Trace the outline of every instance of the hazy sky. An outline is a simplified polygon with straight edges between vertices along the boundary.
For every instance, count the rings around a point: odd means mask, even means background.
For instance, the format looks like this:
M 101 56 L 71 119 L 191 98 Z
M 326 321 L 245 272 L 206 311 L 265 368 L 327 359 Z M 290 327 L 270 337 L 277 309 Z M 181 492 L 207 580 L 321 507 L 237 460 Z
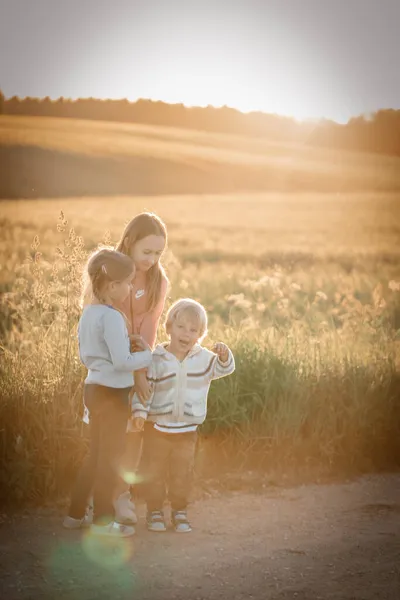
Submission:
M 201 1 L 181 0 L 0 0 L 0 87 L 6 96 L 26 96 L 126 98 L 133 100 L 142 97 L 195 105 L 229 105 L 245 111 L 260 110 L 303 118 L 326 117 L 345 122 L 352 116 L 382 108 L 400 108 L 400 0 L 226 0 Z

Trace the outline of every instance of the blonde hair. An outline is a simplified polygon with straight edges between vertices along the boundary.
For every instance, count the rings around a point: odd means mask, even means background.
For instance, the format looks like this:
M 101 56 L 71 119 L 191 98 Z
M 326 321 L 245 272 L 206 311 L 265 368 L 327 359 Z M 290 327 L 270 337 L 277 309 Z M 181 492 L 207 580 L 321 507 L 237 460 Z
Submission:
M 124 231 L 120 240 L 117 245 L 116 250 L 124 254 L 130 255 L 135 243 L 151 235 L 162 236 L 165 240 L 165 247 L 167 244 L 167 229 L 161 218 L 152 213 L 145 212 L 139 214 L 129 222 Z M 146 272 L 147 294 L 147 304 L 146 308 L 149 312 L 153 310 L 159 302 L 161 297 L 161 292 L 163 279 L 168 282 L 168 279 L 160 259 Z
M 202 340 L 207 334 L 208 319 L 206 309 L 198 302 L 189 298 L 184 298 L 176 301 L 171 305 L 167 313 L 165 323 L 165 329 L 168 334 L 173 323 L 180 317 L 184 315 L 196 319 L 199 324 L 200 334 L 199 340 Z
M 106 284 L 111 282 L 122 281 L 134 273 L 135 266 L 133 260 L 128 256 L 122 253 L 109 248 L 103 248 L 97 250 L 91 254 L 86 264 L 83 275 L 83 281 L 81 301 L 81 308 L 95 301 L 104 302 L 103 293 Z

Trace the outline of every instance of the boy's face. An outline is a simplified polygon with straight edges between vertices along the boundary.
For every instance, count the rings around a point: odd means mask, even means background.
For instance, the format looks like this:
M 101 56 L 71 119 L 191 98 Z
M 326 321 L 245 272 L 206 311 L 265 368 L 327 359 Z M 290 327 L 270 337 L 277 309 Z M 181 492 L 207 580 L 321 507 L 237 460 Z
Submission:
M 200 324 L 197 318 L 184 314 L 177 317 L 170 327 L 168 332 L 170 336 L 170 351 L 179 353 L 181 355 L 186 355 L 198 341 L 201 335 Z

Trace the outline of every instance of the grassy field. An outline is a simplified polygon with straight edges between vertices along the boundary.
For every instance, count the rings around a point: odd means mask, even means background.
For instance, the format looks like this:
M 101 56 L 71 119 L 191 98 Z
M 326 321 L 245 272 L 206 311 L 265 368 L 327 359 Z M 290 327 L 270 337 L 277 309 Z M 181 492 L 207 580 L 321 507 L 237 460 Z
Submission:
M 393 182 L 398 177 L 385 158 L 352 155 L 359 173 L 385 173 L 381 192 L 373 187 L 351 192 L 271 192 L 91 197 L 26 200 L 6 200 L 0 203 L 0 283 L 2 291 L 2 336 L 0 427 L 0 499 L 44 499 L 65 493 L 84 450 L 80 421 L 83 370 L 77 356 L 76 325 L 79 314 L 76 303 L 81 266 L 86 254 L 101 240 L 115 244 L 126 222 L 141 210 L 154 210 L 167 222 L 170 244 L 164 260 L 172 284 L 168 303 L 180 296 L 191 296 L 203 302 L 210 314 L 210 334 L 205 344 L 220 339 L 231 345 L 237 360 L 237 373 L 213 386 L 199 457 L 200 471 L 208 465 L 207 443 L 211 443 L 215 463 L 215 439 L 221 456 L 233 456 L 237 466 L 251 465 L 283 472 L 293 468 L 320 473 L 342 473 L 394 467 L 400 463 L 400 196 Z M 76 136 L 68 137 L 69 121 L 48 120 L 41 131 L 41 119 L 31 119 L 26 130 L 17 127 L 5 137 L 4 131 L 11 128 L 8 119 L 0 121 L 1 143 L 40 144 L 50 148 L 75 144 L 73 152 L 111 153 L 111 159 L 127 130 L 142 131 L 150 145 L 157 134 L 157 151 L 165 154 L 190 147 L 197 158 L 215 144 L 215 156 L 222 155 L 223 143 L 229 145 L 224 161 L 234 155 L 266 152 L 267 143 L 165 129 L 161 147 L 161 128 L 88 123 L 85 130 L 90 148 L 79 147 Z M 334 168 L 326 156 L 311 150 L 303 158 L 310 173 L 325 160 Z M 269 146 L 269 161 L 280 158 Z M 110 135 L 104 143 L 98 129 Z
M 317 148 L 304 144 L 279 143 L 228 135 L 207 133 L 156 126 L 84 121 L 64 119 L 1 116 L 0 121 L 0 198 L 36 198 L 61 196 L 160 195 L 170 194 L 229 193 L 265 191 L 312 191 L 319 192 L 400 191 L 400 162 L 398 158 Z

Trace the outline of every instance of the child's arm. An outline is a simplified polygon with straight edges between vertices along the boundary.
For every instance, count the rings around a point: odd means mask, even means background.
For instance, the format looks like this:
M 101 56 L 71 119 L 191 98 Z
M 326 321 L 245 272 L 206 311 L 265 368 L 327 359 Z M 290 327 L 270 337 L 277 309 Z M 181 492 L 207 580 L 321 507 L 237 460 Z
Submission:
M 132 398 L 131 411 L 131 418 L 130 420 L 133 431 L 140 431 L 143 429 L 145 421 L 147 420 L 148 414 L 154 395 L 154 384 L 152 384 L 151 389 L 150 397 L 144 406 L 135 392 Z
M 142 345 L 148 349 L 130 354 L 127 338 L 126 326 L 122 315 L 116 310 L 110 309 L 104 316 L 103 322 L 104 332 L 104 338 L 109 350 L 113 365 L 117 370 L 130 372 L 150 366 L 149 365 L 152 357 L 150 349 L 148 345 Z
M 154 380 L 156 377 L 156 368 L 153 360 L 147 371 L 147 380 L 151 386 L 151 390 L 149 400 L 144 403 L 141 402 L 139 395 L 135 392 L 132 397 L 131 404 L 132 418 L 142 418 L 145 420 L 147 419 L 148 413 L 154 397 Z
M 160 318 L 164 308 L 168 287 L 168 283 L 166 279 L 162 279 L 160 298 L 158 303 L 154 308 L 154 309 L 146 314 L 143 319 L 140 328 L 140 334 L 153 349 L 156 339 L 157 330 Z M 147 401 L 150 396 L 150 390 L 146 376 L 146 370 L 138 371 L 135 374 L 135 386 L 139 396 L 142 401 Z
M 213 351 L 217 354 L 217 358 L 214 362 L 211 377 L 212 380 L 218 379 L 229 375 L 234 372 L 235 368 L 235 362 L 234 357 L 231 351 L 227 345 L 221 342 L 217 342 L 213 347 Z
M 168 281 L 163 278 L 161 283 L 160 298 L 157 304 L 152 311 L 146 313 L 142 321 L 140 328 L 140 334 L 153 349 L 154 347 L 160 318 L 164 309 L 165 302 L 168 289 Z
M 137 418 L 142 418 L 146 421 L 151 404 L 151 402 L 154 396 L 154 392 L 152 389 L 151 395 L 149 401 L 147 401 L 145 405 L 142 404 L 137 394 L 135 392 L 132 398 L 132 403 L 131 407 L 132 413 L 132 418 L 136 419 Z

